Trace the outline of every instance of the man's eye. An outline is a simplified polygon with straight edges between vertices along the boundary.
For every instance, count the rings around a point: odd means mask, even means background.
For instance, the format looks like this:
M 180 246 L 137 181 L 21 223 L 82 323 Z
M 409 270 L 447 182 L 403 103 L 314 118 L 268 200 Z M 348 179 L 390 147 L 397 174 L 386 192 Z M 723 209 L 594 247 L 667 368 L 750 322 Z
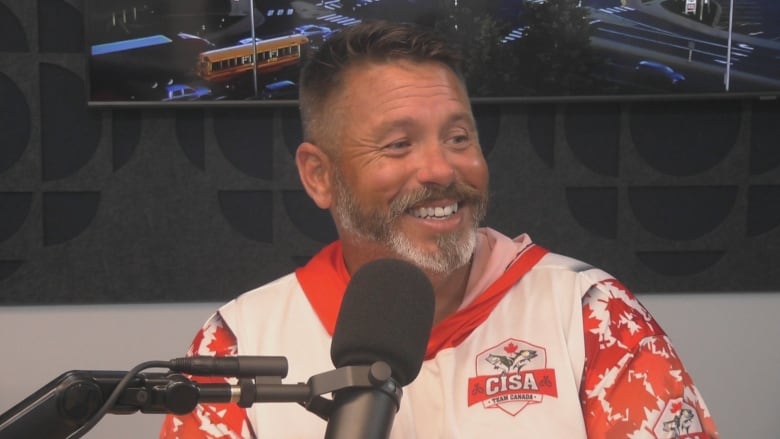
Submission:
M 401 140 L 403 141 L 398 141 L 387 144 L 384 148 L 387 149 L 393 150 L 402 149 L 407 147 L 411 144 L 410 142 L 406 140 Z
M 447 143 L 453 146 L 458 146 L 460 147 L 468 145 L 470 142 L 470 138 L 468 135 L 464 134 L 458 134 L 450 137 Z

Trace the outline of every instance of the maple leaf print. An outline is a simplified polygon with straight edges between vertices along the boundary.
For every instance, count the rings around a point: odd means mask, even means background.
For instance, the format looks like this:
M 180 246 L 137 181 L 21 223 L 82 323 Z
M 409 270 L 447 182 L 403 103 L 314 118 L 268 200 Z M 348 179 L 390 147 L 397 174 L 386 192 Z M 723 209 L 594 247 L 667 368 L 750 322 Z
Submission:
M 200 329 L 197 333 L 192 342 L 189 349 L 188 348 L 187 356 L 192 356 L 196 355 L 204 341 L 205 337 L 205 333 L 204 329 Z
M 183 415 L 175 415 L 169 414 L 164 421 L 160 435 L 160 439 L 189 439 L 194 437 L 213 439 L 234 439 L 254 437 L 250 432 L 245 410 L 236 404 L 227 403 L 225 404 L 200 404 L 190 413 Z M 237 343 L 234 335 L 218 314 L 210 319 L 197 334 L 189 351 L 191 355 L 204 355 L 229 356 L 237 354 Z M 192 380 L 197 383 L 224 383 L 236 380 L 232 378 L 216 376 L 192 376 Z
M 512 354 L 516 352 L 518 347 L 517 346 L 517 345 L 513 343 L 510 343 L 504 347 L 504 351 L 509 354 Z
M 208 345 L 208 349 L 216 356 L 232 356 L 237 354 L 237 343 L 235 337 L 231 331 L 223 325 L 221 325 L 216 327 L 213 334 L 213 338 Z
M 580 394 L 589 438 L 645 438 L 657 424 L 667 405 L 673 402 L 676 414 L 693 407 L 706 433 L 702 438 L 718 439 L 716 427 L 696 388 L 665 333 L 638 300 L 619 282 L 611 279 L 594 284 L 582 298 L 585 348 L 585 364 Z
M 638 376 L 633 376 L 633 372 L 629 370 L 623 372 L 631 375 L 629 379 L 622 380 L 614 387 L 607 389 L 607 394 L 606 398 L 611 401 L 612 415 L 620 415 L 620 423 L 624 424 L 632 432 L 640 428 L 645 418 L 646 410 L 659 410 L 658 398 L 650 392 L 647 389 L 644 377 Z M 611 435 L 607 437 L 630 437 L 623 435 Z
M 639 355 L 631 364 L 631 368 L 636 375 L 644 377 L 649 392 L 654 395 L 660 398 L 665 399 L 669 398 L 675 390 L 680 390 L 679 382 L 675 385 L 674 380 L 670 375 L 668 365 L 664 359 L 650 354 Z

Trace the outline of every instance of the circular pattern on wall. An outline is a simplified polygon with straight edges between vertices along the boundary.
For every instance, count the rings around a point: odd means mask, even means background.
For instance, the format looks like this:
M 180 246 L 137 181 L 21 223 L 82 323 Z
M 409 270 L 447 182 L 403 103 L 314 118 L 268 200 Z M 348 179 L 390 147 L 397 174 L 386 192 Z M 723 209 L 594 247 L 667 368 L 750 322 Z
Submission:
M 295 150 L 303 138 L 297 107 L 190 107 L 89 109 L 86 104 L 81 11 L 71 2 L 40 0 L 33 6 L 0 4 L 0 187 L 0 303 L 43 303 L 223 300 L 291 271 L 337 235 L 329 213 L 317 208 L 299 184 L 294 162 Z M 474 104 L 481 143 L 494 179 L 491 220 L 512 228 L 504 233 L 529 232 L 548 248 L 605 267 L 638 292 L 774 290 L 780 288 L 780 276 L 772 264 L 780 255 L 780 150 L 777 146 L 780 106 L 777 101 L 724 100 L 606 103 Z

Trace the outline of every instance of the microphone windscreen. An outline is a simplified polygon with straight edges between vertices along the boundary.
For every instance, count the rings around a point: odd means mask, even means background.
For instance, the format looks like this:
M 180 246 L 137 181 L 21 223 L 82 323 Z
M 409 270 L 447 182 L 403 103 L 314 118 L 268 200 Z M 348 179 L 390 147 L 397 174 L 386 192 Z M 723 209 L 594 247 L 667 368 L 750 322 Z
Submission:
M 423 361 L 433 323 L 434 305 L 433 287 L 425 274 L 411 263 L 395 259 L 380 259 L 366 264 L 354 273 L 346 289 L 335 327 L 331 348 L 331 359 L 336 367 L 355 365 L 369 365 L 377 361 L 384 361 L 390 366 L 393 378 L 404 387 L 417 377 Z

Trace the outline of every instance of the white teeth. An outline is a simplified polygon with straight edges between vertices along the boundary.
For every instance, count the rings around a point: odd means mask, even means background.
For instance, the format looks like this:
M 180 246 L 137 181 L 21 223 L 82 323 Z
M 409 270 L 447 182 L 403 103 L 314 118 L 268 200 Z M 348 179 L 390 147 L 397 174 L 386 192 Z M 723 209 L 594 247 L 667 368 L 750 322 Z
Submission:
M 457 212 L 458 208 L 458 204 L 454 202 L 454 204 L 442 207 L 422 207 L 415 209 L 410 209 L 411 215 L 418 218 L 429 219 L 444 219 Z

